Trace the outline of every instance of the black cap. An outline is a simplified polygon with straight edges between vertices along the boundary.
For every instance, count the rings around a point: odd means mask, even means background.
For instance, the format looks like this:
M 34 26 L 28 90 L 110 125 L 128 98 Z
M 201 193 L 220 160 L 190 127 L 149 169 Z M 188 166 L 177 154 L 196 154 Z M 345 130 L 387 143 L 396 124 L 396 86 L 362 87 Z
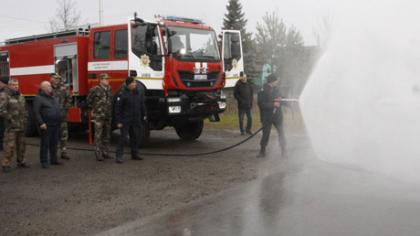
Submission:
M 1 76 L 0 78 L 0 82 L 5 83 L 3 84 L 8 84 L 9 78 L 8 76 Z
M 49 73 L 50 78 L 61 79 L 61 76 L 59 74 L 55 73 L 51 73 L 50 75 Z
M 128 85 L 132 83 L 133 81 L 134 83 L 134 78 L 132 77 L 127 77 L 126 81 L 125 82 L 126 85 Z
M 103 73 L 99 75 L 99 79 L 101 80 L 105 79 L 109 79 L 109 75 L 105 73 Z
M 277 81 L 277 79 L 276 75 L 272 74 L 270 74 L 269 76 L 268 74 L 267 81 L 269 83 L 271 83 Z

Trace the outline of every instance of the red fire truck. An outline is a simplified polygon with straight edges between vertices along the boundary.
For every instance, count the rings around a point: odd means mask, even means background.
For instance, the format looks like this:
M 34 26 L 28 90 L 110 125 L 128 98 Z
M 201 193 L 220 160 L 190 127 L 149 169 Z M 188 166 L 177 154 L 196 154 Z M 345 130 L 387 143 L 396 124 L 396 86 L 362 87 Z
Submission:
M 243 57 L 240 31 L 222 31 L 222 43 L 218 44 L 216 32 L 200 20 L 177 17 L 158 17 L 153 21 L 148 21 L 138 18 L 135 13 L 134 18 L 129 20 L 127 24 L 104 26 L 11 39 L 6 41 L 0 48 L 0 75 L 7 75 L 20 81 L 21 92 L 27 99 L 29 108 L 42 80 L 49 80 L 48 74 L 56 72 L 61 75 L 65 83 L 70 87 L 73 98 L 73 106 L 69 111 L 67 119 L 72 123 L 89 124 L 89 112 L 83 105 L 90 88 L 98 83 L 98 74 L 107 73 L 111 76 L 111 84 L 115 92 L 127 76 L 134 76 L 144 87 L 147 100 L 148 120 L 143 131 L 144 141 L 149 137 L 150 130 L 160 130 L 168 126 L 174 127 L 179 137 L 188 140 L 196 139 L 201 135 L 204 119 L 209 118 L 213 121 L 219 121 L 218 114 L 226 109 L 226 98 L 222 91 L 223 87 L 233 87 L 243 70 Z M 31 114 L 27 134 L 35 132 L 36 128 Z

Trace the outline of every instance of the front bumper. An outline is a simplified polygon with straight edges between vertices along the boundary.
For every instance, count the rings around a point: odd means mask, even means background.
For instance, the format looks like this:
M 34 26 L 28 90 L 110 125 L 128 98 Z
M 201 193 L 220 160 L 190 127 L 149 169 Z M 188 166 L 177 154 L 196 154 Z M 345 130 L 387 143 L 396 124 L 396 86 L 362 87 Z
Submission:
M 186 94 L 188 93 L 181 94 L 178 96 L 171 96 L 166 98 L 167 116 L 199 116 L 204 117 L 224 112 L 226 108 L 226 96 L 220 91 L 218 92 L 201 92 Z

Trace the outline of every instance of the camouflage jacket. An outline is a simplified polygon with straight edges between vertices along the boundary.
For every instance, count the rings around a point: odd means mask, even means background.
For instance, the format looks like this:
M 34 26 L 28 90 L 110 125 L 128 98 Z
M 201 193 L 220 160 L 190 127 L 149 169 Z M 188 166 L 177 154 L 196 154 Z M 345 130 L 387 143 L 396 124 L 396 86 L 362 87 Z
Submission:
M 23 131 L 26 125 L 28 117 L 28 113 L 26 108 L 26 104 L 25 97 L 21 96 L 19 92 L 15 92 L 9 89 L 4 89 L 0 94 L 0 116 L 4 118 L 5 126 L 6 130 L 19 131 Z
M 56 86 L 53 86 L 53 96 L 57 98 L 62 109 L 66 111 L 71 107 L 71 103 L 72 99 L 69 88 L 62 83 L 60 83 Z
M 112 117 L 112 113 L 113 95 L 112 90 L 110 87 L 106 88 L 100 85 L 97 85 L 91 89 L 88 95 L 87 100 L 88 105 L 92 110 L 92 118 L 95 119 L 109 119 L 109 121 Z

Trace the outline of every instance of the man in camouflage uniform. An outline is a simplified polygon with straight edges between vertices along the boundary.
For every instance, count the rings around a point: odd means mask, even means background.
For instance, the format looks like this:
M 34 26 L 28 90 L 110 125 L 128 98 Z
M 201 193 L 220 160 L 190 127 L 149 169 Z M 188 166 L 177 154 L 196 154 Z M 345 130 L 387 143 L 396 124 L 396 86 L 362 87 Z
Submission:
M 113 102 L 113 96 L 111 87 L 109 85 L 108 74 L 100 74 L 99 77 L 99 84 L 91 89 L 87 98 L 88 107 L 92 109 L 92 119 L 95 125 L 95 136 L 96 150 L 95 152 L 97 161 L 103 161 L 105 157 L 106 159 L 110 159 L 109 151 L 108 147 L 109 147 L 111 131 L 112 106 Z
M 10 172 L 11 168 L 11 163 L 15 149 L 17 156 L 17 166 L 20 168 L 26 168 L 30 167 L 25 162 L 25 149 L 24 130 L 28 117 L 28 113 L 26 109 L 26 101 L 19 91 L 19 85 L 18 80 L 10 79 L 7 87 L 4 92 L 0 93 L 0 115 L 4 120 L 5 128 L 4 158 L 2 164 L 3 172 Z
M 3 117 L 0 117 L 0 151 L 3 151 L 3 142 L 5 129 L 4 125 L 4 121 Z M 0 77 L 0 93 L 2 93 L 6 91 L 6 88 L 8 84 L 9 78 L 6 76 L 2 77 Z
M 71 106 L 71 101 L 72 99 L 69 88 L 65 85 L 58 74 L 51 74 L 50 76 L 50 80 L 53 90 L 53 96 L 57 98 L 61 107 L 64 111 L 65 113 L 65 117 L 60 125 L 59 131 L 60 145 L 61 158 L 65 160 L 69 160 L 70 158 L 67 153 L 66 150 L 68 138 L 68 131 L 67 114 L 68 110 Z

